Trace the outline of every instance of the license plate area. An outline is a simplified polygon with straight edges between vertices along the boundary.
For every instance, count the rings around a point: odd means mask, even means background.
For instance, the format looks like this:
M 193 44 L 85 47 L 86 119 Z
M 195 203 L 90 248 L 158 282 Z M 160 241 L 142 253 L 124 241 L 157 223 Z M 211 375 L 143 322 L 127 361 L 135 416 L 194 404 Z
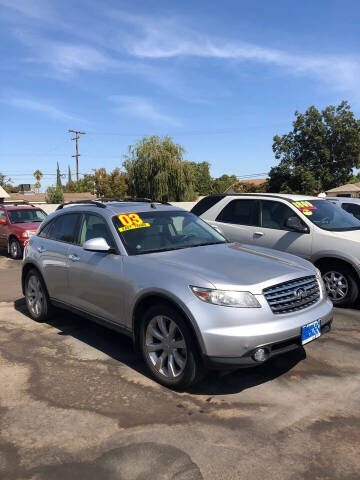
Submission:
M 301 336 L 302 345 L 304 345 L 321 336 L 321 324 L 320 320 L 317 320 L 313 322 L 306 325 L 302 327 Z

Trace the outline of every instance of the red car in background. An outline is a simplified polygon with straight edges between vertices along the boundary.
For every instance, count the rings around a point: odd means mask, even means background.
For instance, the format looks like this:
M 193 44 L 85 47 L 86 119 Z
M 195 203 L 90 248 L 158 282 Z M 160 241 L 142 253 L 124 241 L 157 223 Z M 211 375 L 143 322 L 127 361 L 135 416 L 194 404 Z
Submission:
M 21 258 L 24 246 L 26 245 L 31 235 L 35 233 L 39 227 L 42 221 L 46 218 L 47 214 L 41 209 L 32 205 L 27 204 L 13 205 L 0 204 L 0 248 L 7 248 L 8 252 L 13 259 Z

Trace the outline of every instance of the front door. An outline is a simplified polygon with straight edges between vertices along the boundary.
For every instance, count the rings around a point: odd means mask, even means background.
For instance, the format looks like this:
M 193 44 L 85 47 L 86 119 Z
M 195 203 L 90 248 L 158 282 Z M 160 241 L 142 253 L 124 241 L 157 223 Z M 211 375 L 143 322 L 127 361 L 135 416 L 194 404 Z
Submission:
M 299 216 L 296 212 L 283 202 L 270 200 L 261 200 L 260 205 L 260 215 L 259 228 L 254 232 L 252 242 L 253 244 L 286 252 L 308 259 L 311 257 L 312 239 L 311 233 L 300 233 L 289 230 L 286 226 L 286 222 L 289 217 Z M 300 217 L 300 221 L 304 223 Z
M 95 315 L 117 323 L 122 323 L 123 299 L 126 294 L 122 278 L 123 264 L 123 258 L 119 253 L 91 252 L 83 249 L 84 242 L 93 238 L 104 238 L 111 247 L 116 248 L 115 242 L 105 219 L 99 215 L 85 212 L 82 216 L 77 244 L 71 246 L 68 252 L 69 274 L 69 304 Z

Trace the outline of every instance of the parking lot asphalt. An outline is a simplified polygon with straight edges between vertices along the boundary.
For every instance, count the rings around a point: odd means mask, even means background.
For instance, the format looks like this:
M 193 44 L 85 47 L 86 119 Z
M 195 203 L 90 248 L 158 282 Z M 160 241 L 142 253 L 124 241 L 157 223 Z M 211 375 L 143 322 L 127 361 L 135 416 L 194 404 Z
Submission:
M 296 352 L 273 359 L 263 366 L 224 374 L 212 373 L 201 383 L 186 393 L 178 393 L 165 389 L 150 379 L 142 361 L 133 350 L 130 339 L 61 310 L 49 323 L 37 323 L 27 316 L 19 283 L 21 263 L 0 255 L 0 480 L 37 480 L 130 480 L 167 479 L 186 480 L 209 479 L 338 479 L 360 479 L 360 309 L 337 309 L 332 332 Z

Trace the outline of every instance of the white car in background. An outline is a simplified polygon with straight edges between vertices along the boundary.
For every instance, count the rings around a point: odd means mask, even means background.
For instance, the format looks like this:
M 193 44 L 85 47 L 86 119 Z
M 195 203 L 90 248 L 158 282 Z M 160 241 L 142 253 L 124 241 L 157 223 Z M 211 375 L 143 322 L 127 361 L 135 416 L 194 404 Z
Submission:
M 216 228 L 219 228 L 230 241 L 278 250 L 296 255 L 311 261 L 321 272 L 330 298 L 336 306 L 353 304 L 359 298 L 360 282 L 360 220 L 327 200 L 309 196 L 286 194 L 255 193 L 257 194 L 214 195 L 205 197 L 196 204 L 191 211 Z
M 339 206 L 344 210 L 350 213 L 358 219 L 360 220 L 360 198 L 338 197 L 327 197 L 326 199 L 335 205 Z

